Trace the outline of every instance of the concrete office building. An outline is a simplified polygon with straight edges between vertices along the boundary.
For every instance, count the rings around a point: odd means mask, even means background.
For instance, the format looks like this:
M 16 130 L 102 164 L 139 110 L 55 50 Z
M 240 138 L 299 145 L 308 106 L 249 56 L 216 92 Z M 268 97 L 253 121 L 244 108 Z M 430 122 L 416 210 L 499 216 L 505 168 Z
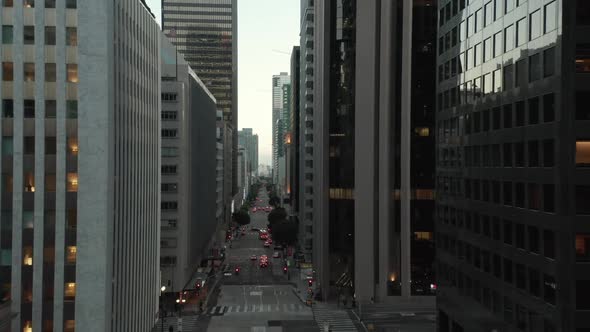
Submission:
M 287 72 L 282 72 L 278 75 L 273 75 L 272 80 L 272 156 L 273 178 L 274 183 L 278 185 L 279 150 L 280 152 L 281 142 L 279 130 L 283 130 L 282 125 L 278 125 L 280 120 L 282 119 L 283 109 L 284 104 L 283 101 L 283 85 L 290 83 L 290 77 Z
M 189 283 L 195 270 L 200 266 L 201 260 L 207 258 L 215 240 L 216 231 L 219 225 L 221 211 L 218 207 L 218 200 L 222 188 L 221 183 L 217 181 L 218 171 L 216 127 L 216 108 L 215 99 L 202 82 L 166 37 L 162 36 L 162 111 L 161 214 L 160 263 L 162 284 L 167 286 L 166 293 L 176 294 L 186 288 L 193 288 Z M 215 194 L 211 193 L 211 188 L 216 188 Z
M 238 154 L 238 194 L 236 198 L 236 209 L 240 207 L 244 202 L 248 193 L 248 189 L 250 185 L 250 179 L 251 177 L 248 171 L 248 164 L 249 166 L 248 155 L 246 149 L 239 145 Z
M 299 124 L 300 132 L 298 141 L 299 149 L 299 168 L 300 172 L 298 189 L 299 193 L 298 208 L 299 221 L 301 226 L 299 235 L 300 247 L 304 254 L 306 263 L 312 261 L 311 255 L 313 247 L 313 227 L 314 189 L 313 184 L 314 176 L 313 147 L 314 141 L 313 130 L 314 100 L 313 96 L 314 90 L 314 8 L 313 1 L 301 0 L 300 46 L 299 87 L 300 91 L 299 96 Z
M 159 256 L 160 92 L 160 30 L 153 16 L 142 1 L 58 1 L 4 1 L 1 8 L 2 41 L 1 138 L 2 153 L 1 242 L 0 282 L 3 301 L 11 301 L 11 331 L 149 331 L 157 317 L 159 288 Z
M 231 157 L 231 163 L 226 161 L 225 170 L 229 176 L 230 193 L 225 194 L 227 211 L 231 210 L 231 202 L 237 190 L 238 105 L 237 101 L 238 89 L 237 75 L 238 71 L 238 61 L 237 0 L 162 0 L 162 28 L 169 38 L 216 99 L 218 110 L 223 111 L 223 119 L 228 123 L 231 140 L 227 140 L 223 150 Z
M 340 0 L 316 3 L 316 49 L 314 83 L 315 90 L 314 121 L 314 159 L 316 170 L 314 193 L 314 267 L 317 272 L 322 295 L 330 298 L 339 292 L 355 294 L 359 303 L 407 303 L 434 311 L 434 297 L 425 295 L 434 295 L 434 171 L 434 133 L 435 75 L 436 7 L 434 1 L 418 1 L 392 2 Z
M 287 191 L 289 194 L 289 202 L 291 209 L 291 214 L 297 219 L 299 215 L 299 175 L 299 164 L 300 152 L 299 137 L 300 133 L 299 120 L 300 89 L 299 88 L 300 75 L 299 71 L 300 67 L 300 46 L 294 46 L 291 55 L 291 81 L 290 116 L 288 120 L 290 123 L 290 130 L 286 137 L 285 146 L 287 161 Z M 299 223 L 300 229 L 299 234 L 303 234 L 303 225 Z M 299 248 L 303 247 L 301 242 Z
M 238 132 L 238 141 L 239 145 L 243 147 L 248 155 L 248 170 L 252 176 L 256 176 L 258 171 L 258 135 L 253 133 L 252 128 L 244 128 Z
M 589 259 L 590 241 L 589 149 L 590 115 L 586 101 L 588 94 L 590 5 L 585 1 L 472 1 L 439 1 L 439 12 L 437 138 L 437 252 L 439 285 L 438 322 L 440 331 L 590 331 L 590 270 Z

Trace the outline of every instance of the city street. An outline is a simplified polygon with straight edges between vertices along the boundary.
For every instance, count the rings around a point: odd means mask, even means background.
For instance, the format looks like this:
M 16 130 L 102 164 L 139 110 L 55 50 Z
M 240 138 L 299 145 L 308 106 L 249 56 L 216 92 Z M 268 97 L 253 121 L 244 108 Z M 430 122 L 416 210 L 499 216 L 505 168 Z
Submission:
M 258 231 L 252 231 L 251 228 L 267 228 L 267 212 L 250 212 L 251 223 L 245 227 L 244 235 L 240 233 L 231 243 L 227 242 L 226 257 L 223 270 L 217 274 L 219 280 L 213 288 L 203 314 L 198 314 L 198 305 L 192 303 L 184 306 L 182 321 L 182 331 L 237 332 L 313 332 L 320 331 L 310 307 L 306 306 L 294 292 L 294 281 L 300 270 L 294 269 L 283 272 L 283 251 L 279 249 L 281 257 L 273 259 L 274 243 L 268 249 L 263 246 L 264 241 L 260 240 Z M 174 331 L 179 331 L 177 324 L 177 317 L 169 317 L 164 322 L 165 332 L 172 326 Z M 267 192 L 263 188 L 259 194 L 260 201 L 256 206 L 268 206 Z M 260 255 L 268 255 L 269 267 L 260 267 L 259 260 Z M 158 325 L 153 331 L 159 331 L 162 326 Z M 251 259 L 251 255 L 256 255 L 256 260 Z M 236 267 L 240 269 L 239 273 L 235 274 Z

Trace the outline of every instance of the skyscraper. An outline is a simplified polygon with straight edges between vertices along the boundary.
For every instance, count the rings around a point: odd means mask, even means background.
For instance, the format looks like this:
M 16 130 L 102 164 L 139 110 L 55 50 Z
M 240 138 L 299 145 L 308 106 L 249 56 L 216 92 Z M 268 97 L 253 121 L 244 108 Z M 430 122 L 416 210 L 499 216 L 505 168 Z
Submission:
M 248 166 L 248 171 L 253 175 L 257 175 L 258 169 L 258 135 L 253 133 L 252 128 L 244 128 L 238 132 L 239 145 L 243 147 L 248 155 Z
M 279 154 L 281 142 L 279 131 L 281 131 L 285 128 L 280 128 L 281 125 L 277 124 L 282 123 L 282 117 L 284 104 L 283 85 L 290 83 L 290 77 L 287 72 L 282 72 L 278 75 L 273 75 L 272 82 L 272 154 L 273 180 L 275 184 L 278 184 L 279 158 Z
M 439 1 L 437 136 L 437 252 L 439 287 L 439 331 L 588 331 L 590 327 L 590 267 L 588 263 L 590 248 L 588 159 L 590 116 L 587 105 L 588 92 L 588 30 L 590 23 L 590 8 L 587 1 Z
M 0 280 L 2 301 L 11 300 L 12 331 L 149 331 L 157 314 L 159 258 L 160 86 L 160 29 L 148 8 L 140 1 L 69 1 L 4 1 L 2 7 L 2 118 L 2 182 L 0 244 Z
M 163 30 L 216 99 L 218 107 L 223 113 L 224 120 L 229 123 L 233 132 L 231 139 L 232 144 L 224 148 L 231 152 L 231 172 L 232 194 L 236 193 L 236 182 L 237 152 L 238 138 L 236 134 L 238 130 L 237 79 L 237 37 L 237 0 L 162 0 L 162 18 Z
M 299 90 L 300 88 L 299 107 L 300 112 L 299 119 L 299 124 L 300 132 L 298 144 L 300 156 L 299 161 L 299 168 L 300 172 L 299 183 L 299 214 L 300 227 L 299 240 L 307 263 L 312 261 L 311 253 L 313 248 L 313 241 L 312 237 L 313 227 L 313 209 L 314 205 L 313 186 L 314 173 L 313 148 L 314 141 L 313 126 L 314 111 L 313 107 L 314 79 L 314 8 L 313 1 L 305 0 L 301 0 L 300 48 L 300 77 Z

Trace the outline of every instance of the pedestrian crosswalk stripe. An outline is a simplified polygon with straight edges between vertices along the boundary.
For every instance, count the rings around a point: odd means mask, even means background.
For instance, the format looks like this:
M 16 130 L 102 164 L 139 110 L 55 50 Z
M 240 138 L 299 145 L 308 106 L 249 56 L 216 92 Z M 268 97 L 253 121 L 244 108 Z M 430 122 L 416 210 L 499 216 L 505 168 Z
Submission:
M 327 306 L 320 306 L 317 305 L 313 307 L 314 317 L 321 329 L 323 326 L 328 325 L 335 331 L 341 331 L 345 332 L 350 331 L 358 331 L 347 312 L 343 310 L 341 310 Z
M 276 305 L 268 304 L 237 305 L 230 305 L 228 306 L 224 305 L 211 307 L 207 312 L 210 315 L 219 315 L 239 313 L 252 313 L 275 312 L 302 312 L 309 311 L 309 308 L 303 305 L 291 303 L 292 304 L 281 304 L 283 305 L 275 304 Z

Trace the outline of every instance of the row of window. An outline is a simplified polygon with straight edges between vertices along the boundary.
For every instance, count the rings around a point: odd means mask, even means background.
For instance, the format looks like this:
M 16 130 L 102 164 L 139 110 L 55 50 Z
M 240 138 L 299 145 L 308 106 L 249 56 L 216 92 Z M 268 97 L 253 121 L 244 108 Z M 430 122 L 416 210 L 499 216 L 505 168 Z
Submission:
M 177 93 L 162 93 L 161 96 L 161 100 L 165 102 L 170 102 L 177 101 Z
M 178 136 L 178 130 L 176 129 L 162 129 L 161 132 L 161 137 L 164 138 L 177 138 Z
M 14 29 L 12 25 L 2 25 L 2 44 L 14 44 Z M 35 26 L 23 26 L 23 41 L 25 45 L 31 45 L 35 44 Z M 78 44 L 77 27 L 66 27 L 66 37 L 65 41 L 67 46 L 77 46 Z M 44 41 L 45 45 L 56 45 L 56 26 L 45 26 L 45 36 Z
M 443 287 L 448 286 L 458 289 L 460 295 L 470 297 L 501 318 L 502 321 L 515 326 L 522 331 L 535 331 L 556 332 L 554 324 L 542 315 L 514 301 L 511 297 L 505 296 L 502 297 L 500 292 L 494 289 L 488 287 L 476 278 L 473 278 L 468 274 L 458 270 L 453 266 L 441 263 L 439 265 L 439 279 Z M 528 270 L 522 265 L 518 265 L 517 280 L 529 280 L 529 289 L 533 289 L 534 292 L 543 293 L 537 297 L 544 299 L 546 303 L 555 303 L 557 285 L 554 277 L 543 273 L 541 281 L 541 273 L 535 270 Z
M 35 184 L 35 178 L 33 172 L 25 172 L 23 176 L 23 191 L 26 193 L 34 193 L 36 189 Z M 66 174 L 66 192 L 77 192 L 78 188 L 78 173 L 71 172 Z M 56 174 L 51 173 L 47 173 L 44 178 L 45 192 L 56 192 Z M 3 175 L 3 191 L 7 193 L 13 193 L 13 179 L 12 175 L 5 173 Z
M 23 118 L 35 118 L 36 110 L 36 105 L 35 100 L 31 99 L 24 99 L 23 102 Z M 2 118 L 14 118 L 14 99 L 2 99 Z M 78 112 L 78 104 L 77 100 L 66 100 L 66 118 L 71 119 L 76 119 Z M 56 100 L 45 100 L 45 118 L 56 118 L 57 109 L 57 105 Z
M 447 206 L 439 206 L 438 209 L 439 220 L 444 224 L 463 229 L 476 235 L 480 235 L 485 237 L 505 244 L 511 246 L 537 254 L 542 254 L 549 259 L 555 259 L 556 255 L 556 240 L 554 231 L 548 229 L 544 230 L 531 225 L 527 226 L 523 224 L 506 219 L 502 220 L 496 216 L 490 216 L 473 211 L 465 211 Z
M 23 2 L 23 6 L 26 8 L 33 8 L 35 7 L 35 3 L 36 1 L 39 6 L 39 4 L 43 4 L 45 9 L 46 8 L 56 8 L 56 0 L 22 0 Z M 65 0 L 65 4 L 66 8 L 71 9 L 76 9 L 77 7 L 77 0 Z M 14 4 L 14 0 L 4 0 L 2 1 L 3 7 L 13 7 Z
M 506 26 L 502 31 L 498 32 L 493 35 L 493 58 L 522 45 L 556 29 L 557 27 L 557 8 L 555 0 L 542 8 L 528 15 L 528 25 L 526 16 L 516 21 L 517 23 Z M 439 37 L 439 55 L 455 46 L 459 41 L 463 41 L 492 23 L 498 16 L 492 0 L 484 5 L 484 8 L 479 10 L 460 23 L 459 27 L 455 27 L 448 32 L 443 36 Z M 491 53 L 492 36 L 486 40 Z M 496 0 L 497 5 L 502 0 Z
M 162 111 L 161 115 L 161 119 L 164 120 L 177 120 L 177 112 L 175 111 Z
M 45 136 L 44 153 L 47 155 L 57 155 L 57 142 L 55 136 Z M 12 156 L 14 153 L 13 140 L 13 136 L 2 136 L 2 156 Z M 70 156 L 77 156 L 79 150 L 77 137 L 68 137 L 66 145 L 66 154 Z M 24 154 L 35 154 L 35 136 L 23 136 L 23 150 Z
M 78 83 L 78 64 L 66 64 L 66 72 L 65 74 L 66 82 L 73 83 Z M 35 81 L 35 63 L 25 62 L 27 63 L 23 63 L 23 80 L 26 82 L 30 82 Z M 14 81 L 14 66 L 13 62 L 2 62 L 2 81 Z M 44 72 L 45 76 L 45 82 L 56 82 L 57 76 L 56 63 L 45 63 L 45 68 Z
M 176 183 L 161 183 L 161 191 L 164 193 L 177 193 L 178 191 L 178 184 Z
M 162 165 L 161 167 L 161 171 L 162 175 L 172 175 L 177 174 L 177 165 Z
M 543 51 L 532 55 L 528 57 L 528 72 L 526 59 L 522 59 L 513 64 L 504 65 L 503 67 L 468 81 L 438 94 L 438 111 L 458 106 L 472 104 L 477 100 L 491 94 L 506 91 L 524 86 L 528 83 L 532 83 L 543 78 L 552 77 L 555 73 L 555 48 L 550 48 Z M 455 67 L 454 63 L 460 63 L 461 54 L 458 58 L 452 59 L 449 63 L 450 70 L 449 75 L 452 75 Z M 443 70 L 446 74 L 447 63 Z

